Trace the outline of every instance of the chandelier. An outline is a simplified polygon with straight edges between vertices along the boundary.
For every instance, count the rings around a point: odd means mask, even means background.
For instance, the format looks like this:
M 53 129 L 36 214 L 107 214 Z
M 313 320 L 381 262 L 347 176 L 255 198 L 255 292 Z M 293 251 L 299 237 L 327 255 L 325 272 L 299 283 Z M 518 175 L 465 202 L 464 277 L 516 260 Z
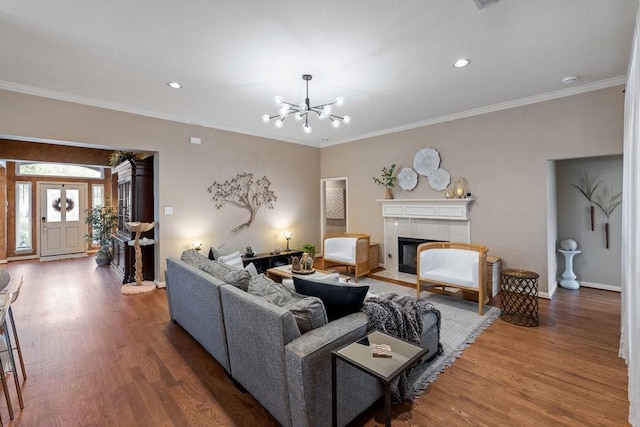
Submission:
M 348 115 L 340 116 L 333 114 L 333 106 L 342 106 L 345 101 L 343 97 L 338 97 L 332 102 L 315 106 L 310 105 L 308 85 L 313 76 L 309 74 L 305 74 L 301 77 L 306 83 L 306 97 L 303 103 L 299 105 L 285 101 L 281 96 L 275 96 L 274 101 L 279 108 L 278 114 L 271 116 L 268 114 L 264 114 L 261 119 L 266 123 L 276 118 L 274 123 L 276 128 L 282 128 L 284 124 L 285 119 L 292 114 L 297 121 L 304 121 L 303 128 L 304 132 L 308 134 L 313 130 L 309 124 L 309 114 L 314 113 L 320 120 L 329 119 L 333 128 L 339 128 L 342 122 L 346 124 L 350 124 L 350 118 Z

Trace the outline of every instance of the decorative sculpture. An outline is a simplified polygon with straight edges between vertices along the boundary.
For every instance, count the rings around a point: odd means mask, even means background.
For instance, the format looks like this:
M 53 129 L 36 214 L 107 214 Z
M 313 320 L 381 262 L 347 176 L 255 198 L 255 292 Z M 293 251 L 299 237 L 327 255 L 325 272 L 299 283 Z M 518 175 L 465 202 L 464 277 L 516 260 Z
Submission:
M 130 284 L 126 284 L 122 286 L 121 291 L 124 294 L 137 294 L 151 292 L 156 288 L 155 283 L 151 282 L 143 282 L 143 265 L 140 238 L 141 233 L 151 230 L 154 226 L 154 223 L 129 222 L 125 224 L 128 230 L 135 232 L 135 238 L 134 242 L 135 252 L 135 282 Z

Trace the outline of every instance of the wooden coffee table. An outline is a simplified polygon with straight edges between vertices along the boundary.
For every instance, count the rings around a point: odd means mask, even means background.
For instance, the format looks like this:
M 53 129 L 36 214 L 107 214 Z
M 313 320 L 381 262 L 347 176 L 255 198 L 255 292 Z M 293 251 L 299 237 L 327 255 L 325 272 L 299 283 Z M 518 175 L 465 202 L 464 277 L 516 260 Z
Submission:
M 267 270 L 266 275 L 273 280 L 277 282 L 281 282 L 284 278 L 292 278 L 294 275 L 298 277 L 305 278 L 315 278 L 329 274 L 333 272 L 323 270 L 315 269 L 315 272 L 311 274 L 296 274 L 291 271 L 291 264 L 283 266 L 274 267 Z M 348 276 L 340 275 L 341 279 L 346 282 L 350 282 L 351 278 Z

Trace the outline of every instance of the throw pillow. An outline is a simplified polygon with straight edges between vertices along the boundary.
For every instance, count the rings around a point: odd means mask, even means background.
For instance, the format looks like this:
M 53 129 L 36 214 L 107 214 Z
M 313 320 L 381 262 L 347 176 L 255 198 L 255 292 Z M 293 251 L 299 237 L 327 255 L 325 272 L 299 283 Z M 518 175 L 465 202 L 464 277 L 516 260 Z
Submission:
M 321 299 L 327 313 L 328 320 L 332 321 L 360 310 L 363 304 L 364 299 L 369 289 L 369 286 L 357 286 L 337 284 L 320 283 L 310 280 L 303 279 L 296 276 L 293 277 L 296 292 L 303 295 L 315 296 Z
M 238 270 L 234 269 L 228 273 L 224 277 L 224 282 L 237 287 L 243 290 L 243 291 L 247 291 L 248 289 L 251 277 L 248 271 L 244 270 Z
M 327 323 L 327 314 L 324 306 L 321 300 L 315 297 L 300 295 L 286 288 L 281 284 L 275 282 L 262 274 L 250 279 L 249 288 L 247 292 L 277 306 L 286 308 L 293 314 L 301 334 L 323 325 Z
M 287 303 L 284 307 L 290 310 L 294 317 L 301 334 L 305 333 L 328 323 L 327 315 L 323 303 L 319 298 L 313 297 L 305 297 L 299 294 L 295 294 L 294 300 Z
M 204 270 L 204 268 L 210 261 L 206 256 L 202 255 L 198 252 L 193 249 L 189 249 L 184 251 L 181 256 L 181 260 L 186 263 L 192 266 L 201 270 Z
M 244 270 L 248 271 L 251 277 L 259 276 L 257 275 L 259 274 L 254 264 L 253 263 L 249 263 L 244 269 Z
M 218 261 L 224 263 L 232 267 L 237 269 L 241 269 L 244 267 L 240 252 L 236 251 L 228 255 L 224 255 L 215 259 Z
M 218 247 L 210 247 L 209 255 L 209 259 L 216 260 L 218 260 L 220 256 L 223 256 L 228 255 L 234 252 L 234 251 L 230 249 L 223 244 Z

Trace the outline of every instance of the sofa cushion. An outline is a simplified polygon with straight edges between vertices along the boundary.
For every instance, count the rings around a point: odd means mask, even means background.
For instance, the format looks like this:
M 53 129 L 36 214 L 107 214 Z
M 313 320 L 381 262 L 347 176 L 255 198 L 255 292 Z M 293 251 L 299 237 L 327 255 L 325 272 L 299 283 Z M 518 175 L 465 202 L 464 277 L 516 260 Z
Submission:
M 294 275 L 294 285 L 297 293 L 304 295 L 314 296 L 321 299 L 325 308 L 329 322 L 360 310 L 370 286 L 356 286 L 345 284 L 336 283 L 336 284 L 317 282 L 310 279 L 303 279 Z
M 324 325 L 328 322 L 326 310 L 321 300 L 317 298 L 298 294 L 280 284 L 276 283 L 262 274 L 250 279 L 248 290 L 247 292 L 262 299 L 270 303 L 287 309 L 293 314 L 301 334 Z
M 243 291 L 247 291 L 248 289 L 251 277 L 250 273 L 246 270 L 242 269 L 240 270 L 234 269 L 228 273 L 224 277 L 224 282 L 237 287 L 243 290 Z
M 469 269 L 449 267 L 441 267 L 428 270 L 419 276 L 424 279 L 453 284 L 455 285 L 473 288 L 477 288 L 477 284 L 473 281 L 473 274 L 469 274 Z

